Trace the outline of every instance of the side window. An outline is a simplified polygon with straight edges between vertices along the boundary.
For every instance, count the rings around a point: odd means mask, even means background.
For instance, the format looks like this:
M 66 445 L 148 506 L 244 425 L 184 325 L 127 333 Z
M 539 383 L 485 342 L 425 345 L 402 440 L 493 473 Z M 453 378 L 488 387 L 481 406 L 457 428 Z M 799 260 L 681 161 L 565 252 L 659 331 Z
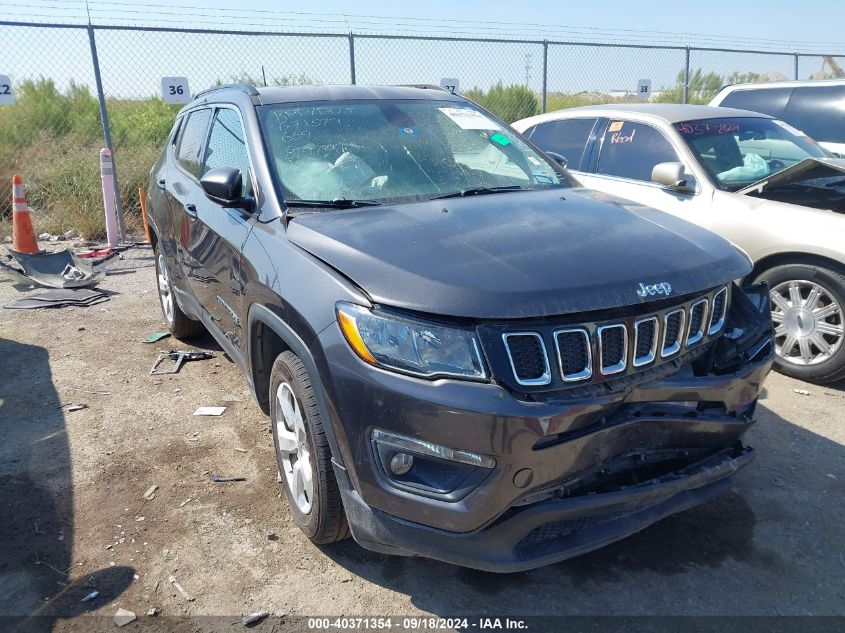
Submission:
M 748 110 L 772 116 L 776 118 L 783 118 L 783 114 L 794 88 L 764 88 L 762 89 L 743 89 L 730 92 L 719 104 L 720 106 Z
M 651 181 L 652 168 L 659 163 L 679 160 L 677 154 L 668 141 L 661 133 L 650 125 L 638 122 L 611 120 L 604 134 L 598 159 L 597 173 L 644 181 Z
M 183 126 L 178 143 L 176 156 L 179 163 L 187 172 L 198 178 L 201 174 L 199 153 L 205 139 L 211 112 L 208 108 L 190 113 Z
M 243 129 L 238 115 L 233 109 L 218 109 L 214 120 L 205 154 L 201 173 L 204 174 L 213 168 L 226 167 L 240 169 L 243 179 L 243 189 L 241 195 L 245 196 L 249 193 L 251 180 L 250 175 L 248 155 L 246 148 Z
M 571 119 L 551 121 L 537 125 L 530 138 L 538 146 L 545 151 L 550 151 L 564 156 L 567 160 L 568 167 L 575 170 L 579 169 L 584 151 L 595 123 L 595 118 L 588 119 Z
M 818 141 L 827 142 L 845 143 L 845 86 L 818 86 L 816 87 L 800 87 L 795 89 L 783 115 L 785 121 Z

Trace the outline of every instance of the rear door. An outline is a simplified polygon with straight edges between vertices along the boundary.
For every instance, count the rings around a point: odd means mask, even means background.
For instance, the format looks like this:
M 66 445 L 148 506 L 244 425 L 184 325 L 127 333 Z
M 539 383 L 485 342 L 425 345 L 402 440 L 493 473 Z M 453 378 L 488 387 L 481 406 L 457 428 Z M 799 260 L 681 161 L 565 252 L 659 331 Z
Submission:
M 205 143 L 212 114 L 211 108 L 204 108 L 187 113 L 174 153 L 174 158 L 167 177 L 166 188 L 170 200 L 176 250 L 177 268 L 187 290 L 200 305 L 204 304 L 202 289 L 196 280 L 206 276 L 196 256 L 209 231 L 209 227 L 198 219 L 197 202 L 203 196 L 198 180 L 200 173 L 200 152 Z
M 244 278 L 241 259 L 242 248 L 251 230 L 250 212 L 240 209 L 223 207 L 202 195 L 197 202 L 197 221 L 208 228 L 196 250 L 194 256 L 207 278 L 202 279 L 195 277 L 196 286 L 202 286 L 203 306 L 223 335 L 243 353 L 245 341 L 244 331 L 245 319 L 243 298 Z M 200 177 L 212 169 L 223 167 L 235 168 L 241 171 L 243 181 L 241 197 L 253 197 L 253 179 L 241 116 L 236 106 L 217 106 L 212 120 L 207 142 L 202 152 Z
M 796 87 L 783 113 L 783 120 L 815 139 L 831 151 L 845 156 L 845 85 L 820 85 L 816 86 Z
M 546 152 L 553 152 L 564 157 L 567 162 L 567 169 L 575 173 L 582 171 L 582 161 L 586 159 L 585 151 L 597 122 L 597 117 L 590 118 L 571 118 L 554 120 L 541 123 L 526 131 L 526 135 L 533 143 Z

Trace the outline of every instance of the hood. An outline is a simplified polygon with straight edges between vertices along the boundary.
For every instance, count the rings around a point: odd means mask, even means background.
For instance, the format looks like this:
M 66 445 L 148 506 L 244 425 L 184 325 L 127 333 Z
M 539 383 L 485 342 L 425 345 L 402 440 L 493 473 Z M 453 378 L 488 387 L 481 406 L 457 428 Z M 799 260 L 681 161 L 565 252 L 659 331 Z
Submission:
M 312 213 L 295 216 L 288 225 L 288 239 L 341 272 L 362 288 L 375 303 L 443 316 L 500 319 L 538 317 L 619 307 L 667 298 L 664 293 L 640 296 L 641 284 L 670 289 L 669 297 L 702 291 L 746 275 L 752 269 L 749 260 L 723 238 L 675 217 L 601 193 L 579 188 L 504 193 L 391 206 Z
M 808 157 L 780 171 L 737 191 L 740 194 L 758 194 L 771 187 L 821 178 L 845 175 L 845 160 L 841 159 Z

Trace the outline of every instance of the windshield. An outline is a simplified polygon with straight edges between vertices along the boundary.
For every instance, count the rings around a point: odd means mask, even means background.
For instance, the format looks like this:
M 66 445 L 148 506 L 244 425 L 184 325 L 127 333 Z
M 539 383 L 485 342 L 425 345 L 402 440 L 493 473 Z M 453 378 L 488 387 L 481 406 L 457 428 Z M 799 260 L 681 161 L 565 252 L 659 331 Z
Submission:
M 371 204 L 422 200 L 442 196 L 492 192 L 500 188 L 507 190 L 571 186 L 575 183 L 553 167 L 547 159 L 527 145 L 513 132 L 470 103 L 433 100 L 375 100 L 268 105 L 260 108 L 260 119 L 268 149 L 269 161 L 287 204 L 292 205 L 306 201 L 330 202 L 359 200 Z
M 675 127 L 720 188 L 729 191 L 735 191 L 767 177 L 809 157 L 823 158 L 829 155 L 816 142 L 798 130 L 779 120 L 747 117 L 733 117 L 690 121 L 676 123 Z

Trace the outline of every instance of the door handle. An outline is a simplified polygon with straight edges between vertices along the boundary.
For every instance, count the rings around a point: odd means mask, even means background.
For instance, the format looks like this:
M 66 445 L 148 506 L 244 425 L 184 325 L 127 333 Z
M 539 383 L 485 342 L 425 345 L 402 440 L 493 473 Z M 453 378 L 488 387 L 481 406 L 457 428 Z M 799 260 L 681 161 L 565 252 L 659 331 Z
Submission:
M 166 187 L 166 180 L 162 178 L 162 179 L 157 180 L 157 185 L 159 189 L 164 190 Z
M 183 206 L 187 215 L 192 219 L 196 219 L 198 216 L 197 209 L 196 205 L 192 204 L 187 204 Z

